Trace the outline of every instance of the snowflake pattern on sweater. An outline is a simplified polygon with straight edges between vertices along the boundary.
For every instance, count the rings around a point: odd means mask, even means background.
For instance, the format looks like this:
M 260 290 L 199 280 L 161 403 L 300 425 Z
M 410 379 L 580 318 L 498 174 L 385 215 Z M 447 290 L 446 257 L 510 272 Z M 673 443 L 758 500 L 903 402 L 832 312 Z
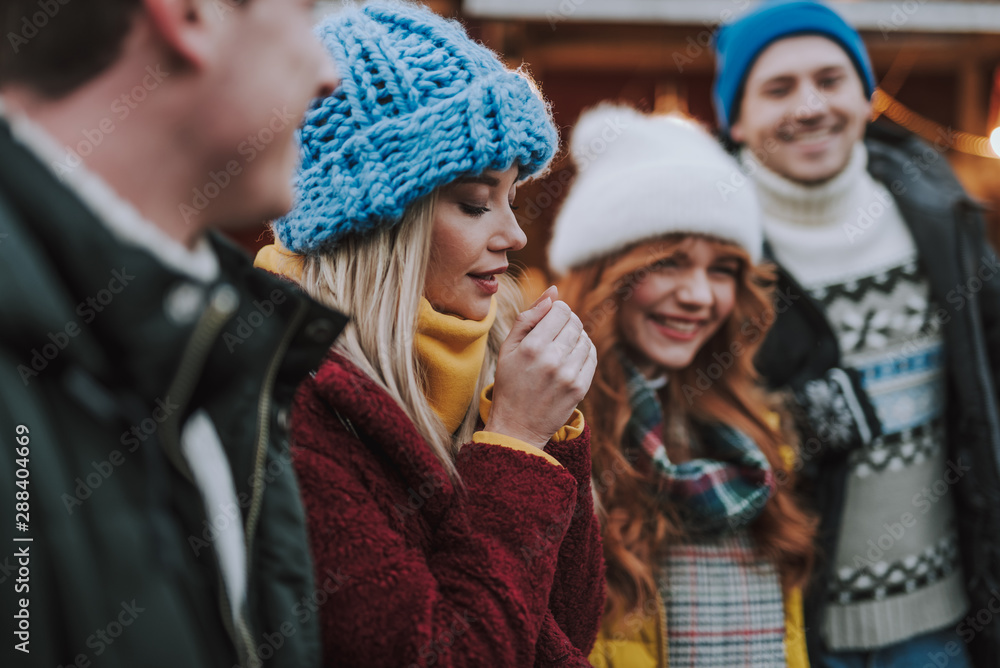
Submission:
M 929 297 L 929 286 L 915 256 L 872 274 L 810 289 L 813 297 L 822 305 L 840 343 L 844 366 L 855 368 L 881 423 L 882 433 L 867 447 L 852 451 L 841 536 L 828 595 L 831 602 L 823 633 L 832 649 L 854 649 L 881 646 L 950 624 L 965 609 L 951 495 L 939 482 L 947 468 L 942 417 L 944 409 L 943 350 L 939 312 Z M 925 499 L 922 490 L 932 490 Z

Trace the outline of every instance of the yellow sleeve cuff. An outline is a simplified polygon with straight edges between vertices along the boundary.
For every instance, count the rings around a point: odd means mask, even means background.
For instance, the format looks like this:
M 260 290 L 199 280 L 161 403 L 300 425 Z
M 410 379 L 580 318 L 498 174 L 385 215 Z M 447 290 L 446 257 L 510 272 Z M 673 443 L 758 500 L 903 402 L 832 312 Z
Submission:
M 530 445 L 518 439 L 494 432 L 480 431 L 473 434 L 473 442 L 483 444 L 490 444 L 508 448 L 544 458 L 552 464 L 556 466 L 562 467 L 562 464 L 552 456 L 540 449 Z
M 577 438 L 582 435 L 584 428 L 584 419 L 583 415 L 579 409 L 575 409 L 568 422 L 553 435 L 552 440 L 558 442 L 565 442 Z
M 577 438 L 583 433 L 585 423 L 583 415 L 578 409 L 574 409 L 574 411 L 567 423 L 554 434 L 551 440 L 558 442 L 563 442 Z M 480 416 L 484 424 L 488 421 L 492 405 L 492 398 L 493 384 L 489 384 L 483 391 L 480 398 Z

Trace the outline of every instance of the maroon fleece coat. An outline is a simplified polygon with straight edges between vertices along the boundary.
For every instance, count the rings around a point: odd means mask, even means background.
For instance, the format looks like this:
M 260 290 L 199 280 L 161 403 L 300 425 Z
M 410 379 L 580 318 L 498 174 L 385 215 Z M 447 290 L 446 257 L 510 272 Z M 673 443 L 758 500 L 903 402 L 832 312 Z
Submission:
M 363 668 L 424 666 L 471 667 L 590 666 L 586 658 L 595 640 L 604 601 L 604 563 L 590 485 L 589 429 L 572 441 L 549 443 L 545 450 L 564 466 L 559 467 L 538 456 L 496 445 L 472 443 L 465 445 L 455 461 L 465 490 L 454 485 L 404 412 L 385 392 L 342 357 L 332 353 L 315 376 L 300 387 L 293 416 L 293 456 L 306 509 L 315 568 L 325 665 Z

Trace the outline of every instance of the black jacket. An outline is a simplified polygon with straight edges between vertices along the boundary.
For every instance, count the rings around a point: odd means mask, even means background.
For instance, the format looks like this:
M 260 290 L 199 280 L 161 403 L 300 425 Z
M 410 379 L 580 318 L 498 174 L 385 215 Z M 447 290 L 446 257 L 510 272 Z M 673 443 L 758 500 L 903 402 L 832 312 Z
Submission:
M 990 611 L 986 626 L 975 620 L 978 611 L 1000 608 L 1000 420 L 998 416 L 997 382 L 1000 377 L 1000 269 L 995 252 L 984 239 L 979 209 L 959 185 L 943 154 L 912 136 L 873 124 L 866 139 L 871 175 L 891 190 L 918 248 L 920 264 L 928 279 L 933 300 L 941 309 L 945 350 L 947 458 L 972 467 L 957 484 L 955 497 L 963 564 L 973 620 L 956 626 L 961 639 L 967 641 L 977 666 L 997 666 L 1000 655 L 1000 616 Z M 821 309 L 785 270 L 779 268 L 779 286 L 790 307 L 781 309 L 756 362 L 771 388 L 792 390 L 803 447 L 802 491 L 820 513 L 820 559 L 806 599 L 806 627 L 811 654 L 821 646 L 820 631 L 829 572 L 836 549 L 847 478 L 847 454 L 864 443 L 863 434 L 878 435 L 879 423 L 855 372 L 841 369 L 839 345 Z M 856 420 L 848 416 L 850 436 L 838 441 L 833 435 L 846 433 L 822 423 L 823 407 L 809 406 L 807 383 L 825 383 L 834 391 L 826 396 L 854 392 L 862 409 Z M 844 420 L 848 412 L 828 409 L 825 420 Z
M 248 256 L 219 238 L 211 239 L 222 268 L 216 284 L 202 287 L 164 265 L 148 251 L 120 242 L 50 171 L 11 137 L 9 126 L 0 120 L 0 506 L 1 510 L 0 597 L 3 665 L 154 666 L 196 668 L 262 665 L 295 668 L 319 665 L 316 609 L 301 499 L 287 453 L 287 408 L 297 382 L 318 364 L 345 323 L 344 316 L 320 307 L 289 285 L 253 268 Z M 180 448 L 180 429 L 195 410 L 207 411 L 217 430 L 233 476 L 239 506 L 209 518 Z M 248 605 L 233 619 L 214 553 L 215 531 L 229 521 L 242 522 L 247 539 Z M 29 655 L 13 647 L 28 638 Z

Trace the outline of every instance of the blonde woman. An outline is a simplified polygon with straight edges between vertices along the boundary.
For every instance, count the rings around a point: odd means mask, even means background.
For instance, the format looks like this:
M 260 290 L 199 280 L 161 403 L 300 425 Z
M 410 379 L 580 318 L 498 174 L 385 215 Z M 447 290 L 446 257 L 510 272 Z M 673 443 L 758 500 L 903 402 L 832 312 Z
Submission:
M 274 226 L 281 245 L 266 248 L 257 264 L 295 277 L 313 297 L 352 315 L 352 322 L 317 374 L 300 389 L 292 419 L 293 456 L 308 514 L 325 660 L 329 666 L 587 666 L 603 603 L 603 561 L 591 493 L 588 431 L 575 405 L 584 397 L 596 366 L 596 353 L 579 320 L 552 290 L 519 315 L 518 290 L 506 276 L 508 254 L 526 243 L 512 211 L 517 183 L 545 168 L 556 148 L 556 133 L 544 102 L 525 75 L 505 69 L 491 52 L 472 42 L 459 26 L 409 4 L 372 4 L 334 16 L 319 27 L 344 79 L 307 117 L 302 133 L 304 159 L 296 209 Z

